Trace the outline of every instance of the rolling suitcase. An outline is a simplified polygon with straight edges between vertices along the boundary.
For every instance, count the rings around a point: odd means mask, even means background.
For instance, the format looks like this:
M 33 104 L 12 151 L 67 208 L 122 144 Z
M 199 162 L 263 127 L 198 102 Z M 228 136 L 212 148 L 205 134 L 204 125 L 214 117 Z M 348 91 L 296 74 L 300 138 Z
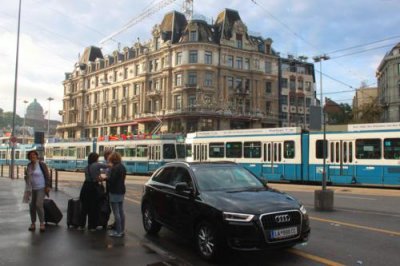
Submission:
M 43 206 L 44 204 L 44 209 L 45 223 L 53 223 L 58 224 L 61 220 L 63 216 L 60 210 L 57 206 L 55 202 L 51 199 L 44 199 Z
M 67 219 L 67 224 L 68 228 L 71 226 L 77 227 L 81 225 L 82 221 L 82 217 L 81 213 L 82 211 L 81 202 L 79 198 L 75 198 L 68 200 Z
M 96 225 L 104 227 L 103 228 L 103 229 L 107 229 L 108 222 L 110 217 L 111 210 L 109 201 L 107 196 L 106 196 L 102 198 L 99 203 L 99 207 L 98 224 Z

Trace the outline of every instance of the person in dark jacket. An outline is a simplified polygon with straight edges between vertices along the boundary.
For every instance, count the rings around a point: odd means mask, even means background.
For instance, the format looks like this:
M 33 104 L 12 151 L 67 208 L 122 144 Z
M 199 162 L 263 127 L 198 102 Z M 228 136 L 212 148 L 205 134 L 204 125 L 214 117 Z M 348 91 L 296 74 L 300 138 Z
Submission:
M 27 157 L 30 161 L 27 166 L 25 174 L 25 184 L 24 202 L 29 202 L 30 214 L 31 220 L 31 224 L 29 228 L 30 231 L 34 231 L 37 215 L 40 223 L 40 231 L 43 232 L 45 231 L 44 217 L 44 210 L 43 203 L 45 195 L 48 195 L 51 186 L 50 181 L 50 176 L 49 171 L 47 165 L 43 162 L 39 161 L 38 151 L 33 150 L 28 152 Z
M 86 224 L 86 220 L 88 220 L 88 229 L 91 231 L 95 231 L 98 224 L 99 206 L 98 202 L 101 195 L 98 195 L 98 183 L 102 169 L 108 168 L 106 164 L 98 162 L 99 156 L 97 153 L 93 152 L 88 155 L 88 165 L 85 169 L 85 180 L 81 189 L 80 196 L 80 200 L 82 205 L 81 222 L 81 226 L 77 229 L 83 230 Z
M 109 193 L 109 197 L 115 221 L 115 229 L 109 233 L 109 236 L 114 237 L 120 237 L 124 236 L 125 226 L 125 215 L 123 207 L 124 196 L 126 191 L 125 182 L 126 174 L 126 170 L 124 166 L 121 161 L 121 156 L 118 152 L 113 152 L 108 158 L 110 168 L 110 172 L 107 178 Z

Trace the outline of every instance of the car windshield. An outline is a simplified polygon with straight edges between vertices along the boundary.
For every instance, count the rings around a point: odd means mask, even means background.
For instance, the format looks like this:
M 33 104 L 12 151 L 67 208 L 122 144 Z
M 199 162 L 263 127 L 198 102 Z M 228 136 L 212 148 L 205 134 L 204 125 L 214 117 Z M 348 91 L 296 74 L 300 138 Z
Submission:
M 195 167 L 193 170 L 195 174 L 198 186 L 201 191 L 214 191 L 223 190 L 264 189 L 264 184 L 248 171 L 244 168 L 233 165 L 225 165 L 223 166 L 201 167 Z

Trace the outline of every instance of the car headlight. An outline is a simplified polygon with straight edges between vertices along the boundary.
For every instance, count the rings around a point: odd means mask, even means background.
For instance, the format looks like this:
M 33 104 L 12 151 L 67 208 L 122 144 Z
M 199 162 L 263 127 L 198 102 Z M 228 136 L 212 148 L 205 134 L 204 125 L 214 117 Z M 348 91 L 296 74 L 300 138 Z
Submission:
M 300 210 L 304 215 L 307 214 L 307 211 L 305 207 L 303 206 L 305 205 L 301 205 Z
M 242 222 L 249 222 L 253 219 L 254 215 L 249 214 L 235 213 L 227 212 L 223 212 L 223 218 L 225 221 Z

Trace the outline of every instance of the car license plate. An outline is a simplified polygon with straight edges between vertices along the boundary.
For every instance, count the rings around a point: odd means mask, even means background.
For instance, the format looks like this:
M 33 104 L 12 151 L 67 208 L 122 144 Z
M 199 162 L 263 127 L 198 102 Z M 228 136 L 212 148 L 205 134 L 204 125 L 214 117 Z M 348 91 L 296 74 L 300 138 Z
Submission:
M 290 237 L 296 235 L 297 235 L 297 227 L 291 227 L 287 228 L 275 230 L 272 230 L 270 233 L 271 238 L 274 239 L 280 239 Z

